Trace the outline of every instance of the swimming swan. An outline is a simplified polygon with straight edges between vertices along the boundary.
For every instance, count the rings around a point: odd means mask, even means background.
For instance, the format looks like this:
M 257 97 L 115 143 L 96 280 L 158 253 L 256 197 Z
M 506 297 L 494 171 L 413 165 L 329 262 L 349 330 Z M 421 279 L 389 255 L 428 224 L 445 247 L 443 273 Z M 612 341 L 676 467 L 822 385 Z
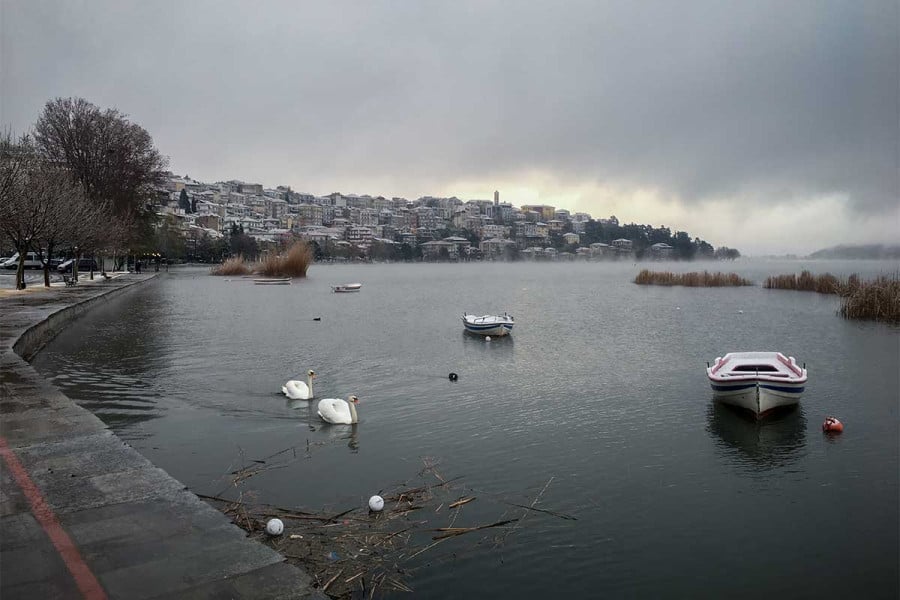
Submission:
M 307 374 L 307 383 L 297 380 L 291 380 L 287 382 L 282 387 L 282 391 L 289 399 L 298 400 L 308 400 L 314 398 L 313 385 L 313 380 L 316 376 L 315 371 L 309 370 Z
M 352 395 L 348 397 L 349 402 L 342 399 L 323 399 L 319 401 L 317 413 L 324 421 L 334 424 L 353 424 L 358 423 L 358 417 L 356 409 L 356 405 L 359 401 L 356 395 Z

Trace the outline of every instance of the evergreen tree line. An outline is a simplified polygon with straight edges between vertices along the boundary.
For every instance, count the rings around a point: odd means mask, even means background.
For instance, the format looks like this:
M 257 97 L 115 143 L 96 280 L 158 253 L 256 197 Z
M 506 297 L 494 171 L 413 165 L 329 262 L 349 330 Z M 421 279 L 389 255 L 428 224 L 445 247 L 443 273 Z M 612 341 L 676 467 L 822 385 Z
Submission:
M 664 226 L 656 228 L 649 225 L 631 224 L 620 225 L 613 216 L 608 222 L 604 223 L 598 220 L 589 220 L 585 225 L 584 231 L 580 236 L 580 246 L 588 246 L 593 243 L 611 244 L 613 240 L 625 238 L 632 241 L 635 254 L 638 259 L 643 258 L 653 244 L 664 243 L 673 247 L 672 257 L 681 260 L 708 259 L 734 259 L 740 256 L 739 251 L 724 246 L 716 249 L 707 242 L 697 237 L 691 238 L 687 232 L 677 231 L 673 234 L 669 228 Z

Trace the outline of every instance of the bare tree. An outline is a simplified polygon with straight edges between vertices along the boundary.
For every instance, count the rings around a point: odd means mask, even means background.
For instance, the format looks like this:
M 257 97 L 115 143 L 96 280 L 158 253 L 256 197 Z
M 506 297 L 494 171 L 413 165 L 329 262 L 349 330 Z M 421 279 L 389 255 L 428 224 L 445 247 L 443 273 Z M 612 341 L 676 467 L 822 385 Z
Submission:
M 9 238 L 19 255 L 19 262 L 16 273 L 16 289 L 25 289 L 24 264 L 28 251 L 41 252 L 40 239 L 61 220 L 65 200 L 72 189 L 71 180 L 63 170 L 42 160 L 30 138 L 26 136 L 16 139 L 7 133 L 0 136 L 0 233 Z
M 66 165 L 74 178 L 82 187 L 87 198 L 98 203 L 107 202 L 112 217 L 136 216 L 139 220 L 150 212 L 147 207 L 153 196 L 153 190 L 160 180 L 168 161 L 156 150 L 148 132 L 114 108 L 104 110 L 81 98 L 57 98 L 48 102 L 35 126 L 35 138 L 40 149 L 50 160 Z
M 109 228 L 104 231 L 103 240 L 100 250 L 104 256 L 111 255 L 114 269 L 115 268 L 119 255 L 126 256 L 130 245 L 131 234 L 136 228 L 134 221 L 134 217 L 130 217 L 120 218 L 113 222 Z M 105 260 L 101 268 L 105 273 Z
M 32 140 L 26 136 L 14 141 L 8 134 L 0 139 L 2 147 L 2 159 L 0 167 L 0 187 L 2 198 L 0 202 L 0 232 L 12 241 L 20 257 L 16 281 L 17 289 L 24 289 L 24 260 L 28 251 L 36 252 L 40 257 L 44 270 L 44 286 L 50 286 L 49 268 L 50 259 L 61 245 L 89 247 L 101 239 L 108 212 L 104 203 L 97 204 L 87 200 L 80 185 L 73 180 L 71 172 L 62 165 L 49 161 L 39 153 Z
M 44 267 L 44 286 L 50 286 L 49 258 L 53 256 L 56 249 L 66 247 L 72 249 L 76 259 L 73 269 L 73 277 L 77 279 L 77 260 L 83 253 L 83 249 L 95 244 L 97 239 L 103 239 L 103 231 L 107 229 L 106 221 L 108 213 L 105 203 L 97 204 L 90 201 L 84 196 L 81 186 L 72 180 L 69 172 L 64 172 L 66 179 L 60 187 L 61 193 L 58 200 L 61 204 L 60 210 L 56 212 L 56 217 L 39 237 L 39 245 L 46 250 L 47 259 L 43 259 Z

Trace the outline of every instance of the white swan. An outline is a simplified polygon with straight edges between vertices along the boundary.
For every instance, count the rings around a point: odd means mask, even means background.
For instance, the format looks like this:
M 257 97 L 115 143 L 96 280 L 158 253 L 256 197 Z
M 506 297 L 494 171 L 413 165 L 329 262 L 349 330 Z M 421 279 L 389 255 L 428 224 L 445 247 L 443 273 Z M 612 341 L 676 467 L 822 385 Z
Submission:
M 297 380 L 291 380 L 286 382 L 281 391 L 290 399 L 295 400 L 308 400 L 314 398 L 313 385 L 313 380 L 316 376 L 315 371 L 309 370 L 307 374 L 307 383 Z
M 356 395 L 350 395 L 347 401 L 340 399 L 323 399 L 319 401 L 318 406 L 317 414 L 325 421 L 332 424 L 353 424 L 358 423 L 358 417 L 356 409 L 356 405 L 359 401 Z

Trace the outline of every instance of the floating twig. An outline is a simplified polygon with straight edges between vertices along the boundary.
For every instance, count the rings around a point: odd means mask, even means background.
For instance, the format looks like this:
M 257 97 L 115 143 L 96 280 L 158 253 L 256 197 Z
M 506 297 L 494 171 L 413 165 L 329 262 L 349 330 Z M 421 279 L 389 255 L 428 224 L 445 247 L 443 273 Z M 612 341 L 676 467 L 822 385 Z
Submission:
M 392 583 L 398 590 L 412 593 L 413 591 L 412 589 L 403 584 L 397 580 L 392 578 L 388 578 L 388 581 Z
M 434 489 L 443 487 L 453 482 L 462 478 L 464 476 L 459 476 L 443 481 L 442 483 L 414 488 L 404 490 L 393 496 L 384 497 L 385 502 L 396 501 L 405 496 L 409 496 L 427 491 L 430 489 Z
M 443 537 L 408 557 L 408 560 L 410 560 L 430 549 L 449 538 Z
M 406 532 L 412 528 L 405 528 L 392 533 L 379 542 L 376 542 L 375 545 L 387 543 L 386 542 L 396 536 Z
M 468 503 L 476 499 L 473 495 L 472 497 L 464 497 L 448 505 L 449 510 L 450 509 L 458 507 Z
M 526 518 L 528 514 L 527 509 L 534 509 L 535 505 L 539 502 L 541 498 L 553 480 L 555 476 L 551 476 L 547 482 L 541 490 L 534 499 L 529 507 L 526 507 L 526 512 L 524 512 L 521 518 L 522 522 Z M 502 539 L 505 539 L 511 533 L 517 529 L 519 525 L 519 522 L 512 528 L 506 532 Z
M 510 502 L 506 502 L 506 504 L 517 507 L 538 512 L 546 513 L 563 519 L 570 520 L 577 520 L 575 516 L 568 515 L 550 510 Z
M 323 592 L 327 591 L 328 587 L 343 573 L 344 569 L 342 568 L 330 579 L 326 582 L 322 589 Z
M 432 531 L 446 532 L 441 535 L 431 537 L 434 540 L 438 540 L 465 534 L 471 532 L 500 526 L 519 521 L 519 518 L 518 518 L 495 522 L 491 524 L 473 527 L 464 527 L 458 528 L 454 527 L 440 528 L 435 529 Z
M 194 492 L 194 493 L 198 498 L 219 501 L 217 502 L 222 502 L 227 504 L 231 504 L 235 503 L 235 501 L 218 496 L 214 495 L 205 495 L 200 493 Z
M 365 571 L 360 571 L 360 572 L 353 576 L 349 578 L 344 580 L 345 584 L 349 583 L 352 581 L 365 574 Z

